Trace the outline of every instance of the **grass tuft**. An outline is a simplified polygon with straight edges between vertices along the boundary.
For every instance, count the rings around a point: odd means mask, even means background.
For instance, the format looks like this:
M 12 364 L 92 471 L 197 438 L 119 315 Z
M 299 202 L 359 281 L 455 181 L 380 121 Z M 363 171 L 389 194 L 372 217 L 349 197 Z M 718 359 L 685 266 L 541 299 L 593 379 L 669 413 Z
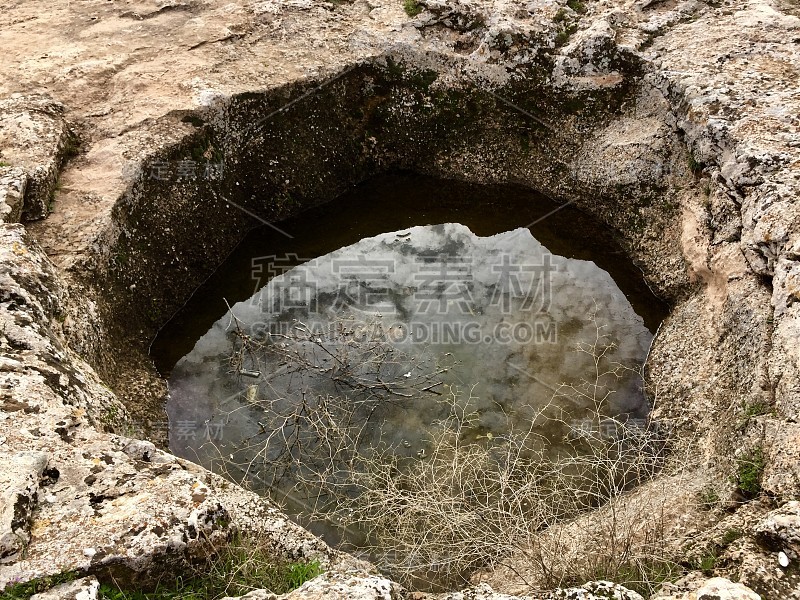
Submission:
M 713 510 L 718 506 L 721 499 L 717 491 L 713 487 L 709 486 L 701 490 L 699 494 L 701 505 L 706 510 Z
M 577 14 L 585 14 L 588 10 L 585 4 L 580 0 L 567 0 L 567 6 Z
M 187 577 L 179 577 L 172 581 L 160 583 L 153 591 L 136 590 L 120 584 L 103 584 L 99 591 L 99 599 L 104 600 L 214 600 L 229 596 L 240 596 L 259 589 L 265 589 L 277 595 L 288 593 L 321 573 L 322 569 L 319 563 L 315 561 L 307 563 L 276 563 L 274 558 L 262 555 L 262 551 L 255 551 L 245 546 L 236 546 L 226 551 L 208 566 L 208 571 Z
M 74 570 L 54 575 L 35 579 L 27 582 L 13 584 L 6 587 L 5 590 L 0 591 L 0 600 L 27 600 L 33 595 L 47 590 L 58 585 L 78 579 L 81 575 Z
M 705 164 L 700 161 L 690 152 L 687 157 L 687 165 L 692 174 L 696 176 L 700 175 L 705 167 Z
M 763 450 L 759 445 L 742 456 L 737 463 L 737 470 L 736 485 L 740 492 L 747 498 L 754 498 L 762 491 L 761 481 L 766 464 L 763 454 Z
M 404 10 L 409 17 L 415 17 L 423 11 L 423 7 L 421 5 L 418 0 L 404 0 L 403 5 Z
M 202 562 L 190 574 L 162 581 L 153 589 L 145 591 L 134 584 L 116 581 L 102 583 L 98 595 L 99 600 L 215 600 L 228 596 L 240 596 L 259 589 L 265 589 L 274 594 L 284 594 L 298 588 L 304 583 L 323 572 L 319 561 L 303 562 L 290 562 L 277 560 L 267 544 L 261 544 L 257 538 L 241 536 L 215 555 Z M 34 594 L 45 591 L 57 585 L 76 579 L 81 576 L 74 571 L 11 586 L 0 592 L 0 600 L 27 600 Z

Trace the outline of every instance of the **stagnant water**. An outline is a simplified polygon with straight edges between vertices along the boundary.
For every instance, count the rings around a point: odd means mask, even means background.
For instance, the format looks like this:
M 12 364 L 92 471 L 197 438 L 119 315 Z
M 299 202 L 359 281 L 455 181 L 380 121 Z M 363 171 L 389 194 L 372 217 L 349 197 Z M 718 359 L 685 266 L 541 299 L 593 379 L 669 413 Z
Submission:
M 300 517 L 331 500 L 313 480 L 322 469 L 327 484 L 354 493 L 346 471 L 364 453 L 391 455 L 407 465 L 430 457 L 434 428 L 453 411 L 447 400 L 457 396 L 474 414 L 465 441 L 501 439 L 518 421 L 529 421 L 541 411 L 549 418 L 536 429 L 550 452 L 558 452 L 566 423 L 579 423 L 594 406 L 586 394 L 567 393 L 596 383 L 594 357 L 584 351 L 600 338 L 606 361 L 632 368 L 613 377 L 613 391 L 602 408 L 605 413 L 641 420 L 649 408 L 635 369 L 644 362 L 653 333 L 666 311 L 607 233 L 576 209 L 558 207 L 538 194 L 513 187 L 483 187 L 407 174 L 393 174 L 372 179 L 333 202 L 277 225 L 286 235 L 266 226 L 253 231 L 162 331 L 151 348 L 156 365 L 169 382 L 170 445 L 175 453 L 218 470 L 224 466 L 231 476 L 275 497 Z M 332 542 L 364 543 L 363 533 L 322 521 L 311 528 Z M 332 431 L 326 417 L 348 422 L 349 429 L 321 440 L 319 430 Z

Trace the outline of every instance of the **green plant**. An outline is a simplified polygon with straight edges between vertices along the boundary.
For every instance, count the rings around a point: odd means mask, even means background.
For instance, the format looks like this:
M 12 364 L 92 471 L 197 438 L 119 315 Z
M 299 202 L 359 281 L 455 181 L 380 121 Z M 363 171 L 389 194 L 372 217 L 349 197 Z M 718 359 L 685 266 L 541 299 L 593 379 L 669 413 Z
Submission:
M 423 7 L 421 5 L 418 0 L 404 0 L 403 5 L 404 10 L 409 17 L 415 17 L 423 11 Z
M 11 166 L 11 164 L 4 161 L 0 160 L 0 167 L 6 167 Z
M 700 570 L 704 575 L 709 576 L 713 575 L 713 572 L 716 566 L 717 558 L 718 558 L 715 552 L 710 552 L 705 554 L 695 561 L 693 565 L 696 569 Z
M 744 402 L 742 405 L 742 413 L 738 420 L 737 425 L 740 430 L 744 430 L 744 429 L 752 418 L 770 413 L 774 410 L 772 406 L 765 402 L 758 400 L 751 402 Z
M 74 570 L 54 575 L 35 579 L 27 582 L 13 584 L 0 591 L 0 600 L 27 600 L 33 595 L 41 592 L 61 584 L 77 579 L 80 575 Z
M 588 10 L 585 4 L 580 0 L 567 0 L 567 6 L 577 14 L 585 14 Z
M 74 135 L 69 135 L 66 139 L 64 143 L 64 158 L 67 159 L 71 158 L 77 155 L 79 151 L 80 147 L 80 140 Z
M 759 401 L 755 401 L 750 403 L 745 403 L 743 409 L 744 417 L 748 419 L 754 417 L 766 414 L 771 411 L 771 406 L 765 402 Z
M 589 578 L 595 580 L 610 580 L 640 594 L 646 598 L 650 597 L 655 589 L 665 582 L 673 581 L 679 577 L 683 571 L 680 566 L 674 562 L 653 557 L 642 560 L 634 560 L 618 565 L 613 570 L 599 569 L 590 574 Z M 577 586 L 586 582 L 582 579 L 577 579 L 569 583 Z
M 560 47 L 567 44 L 572 34 L 576 32 L 578 28 L 576 24 L 572 24 L 567 26 L 555 36 L 555 43 L 556 47 Z
M 119 417 L 119 409 L 117 405 L 113 404 L 107 407 L 105 415 L 101 416 L 101 420 L 105 425 L 110 426 L 115 425 Z
M 753 498 L 761 492 L 761 481 L 765 465 L 765 461 L 762 448 L 757 446 L 739 458 L 737 462 L 737 468 L 736 485 L 740 492 L 746 497 Z
M 737 540 L 744 536 L 744 532 L 738 529 L 733 528 L 727 530 L 723 536 L 721 540 L 721 544 L 723 548 L 728 546 Z
M 159 586 L 152 592 L 144 592 L 140 590 L 124 590 L 115 584 L 102 584 L 99 590 L 98 597 L 105 600 L 201 600 L 206 598 L 205 590 L 192 584 L 192 580 L 188 580 L 178 577 L 172 585 Z
M 697 160 L 693 153 L 690 152 L 687 157 L 687 165 L 689 169 L 693 175 L 698 176 L 702 171 L 705 166 L 701 161 Z
M 701 503 L 703 507 L 707 510 L 711 510 L 715 508 L 719 502 L 720 498 L 716 490 L 713 487 L 709 486 L 702 490 L 699 494 Z
M 285 578 L 286 583 L 288 583 L 289 591 L 298 588 L 308 581 L 321 574 L 322 570 L 321 565 L 316 561 L 309 563 L 295 563 L 291 564 Z
M 240 536 L 217 554 L 203 561 L 190 575 L 166 582 L 161 582 L 151 591 L 133 590 L 117 582 L 103 584 L 100 589 L 99 598 L 107 600 L 210 600 L 231 596 L 239 596 L 258 589 L 265 589 L 274 594 L 284 594 L 297 588 L 322 572 L 321 564 L 316 561 L 306 563 L 277 561 L 268 546 L 252 536 Z

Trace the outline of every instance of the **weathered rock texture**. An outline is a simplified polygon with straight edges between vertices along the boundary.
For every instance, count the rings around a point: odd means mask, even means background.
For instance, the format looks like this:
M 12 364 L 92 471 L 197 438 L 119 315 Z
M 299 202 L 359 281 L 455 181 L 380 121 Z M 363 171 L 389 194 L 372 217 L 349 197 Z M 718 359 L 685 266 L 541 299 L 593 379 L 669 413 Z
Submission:
M 107 433 L 111 429 L 125 427 L 127 415 L 124 407 L 83 361 L 61 341 L 60 330 L 66 293 L 52 265 L 20 225 L 2 225 L 0 232 L 0 279 L 3 287 L 0 309 L 2 356 L 0 368 L 0 462 L 3 466 L 0 482 L 0 586 L 72 570 L 110 577 L 134 577 L 143 584 L 159 578 L 163 572 L 179 568 L 194 555 L 201 555 L 226 542 L 237 531 L 259 532 L 274 544 L 275 555 L 294 559 L 318 559 L 327 565 L 336 555 L 324 543 L 287 520 L 271 504 L 196 466 L 156 449 L 154 444 Z
M 0 102 L 0 145 L 3 149 L 2 160 L 6 174 L 16 180 L 10 186 L 23 200 L 21 205 L 9 204 L 11 212 L 4 220 L 8 222 L 41 219 L 48 215 L 54 196 L 61 166 L 66 158 L 75 152 L 78 143 L 74 133 L 70 131 L 63 117 L 65 107 L 45 96 L 28 95 L 22 96 L 14 95 L 10 98 Z M 4 202 L 9 202 L 9 196 Z
M 333 557 L 326 547 L 286 521 L 268 504 L 145 443 L 118 435 L 142 428 L 158 443 L 165 388 L 146 356 L 149 339 L 253 224 L 280 219 L 328 199 L 374 173 L 397 167 L 474 181 L 522 183 L 585 209 L 615 231 L 654 289 L 673 305 L 653 345 L 647 371 L 659 390 L 655 417 L 676 429 L 689 451 L 677 485 L 666 477 L 622 500 L 618 510 L 651 500 L 652 489 L 674 517 L 666 525 L 677 561 L 714 553 L 717 572 L 739 579 L 739 586 L 713 580 L 676 588 L 675 598 L 705 597 L 721 586 L 741 597 L 800 598 L 797 505 L 800 494 L 800 193 L 800 10 L 788 0 L 679 1 L 515 2 L 508 0 L 422 0 L 420 14 L 409 18 L 398 0 L 358 0 L 339 4 L 308 0 L 147 2 L 39 1 L 5 5 L 0 16 L 0 210 L 0 402 L 3 504 L 0 508 L 0 583 L 74 568 L 103 577 L 116 572 L 154 573 L 226 539 L 232 528 L 255 522 L 274 537 L 278 555 Z M 763 458 L 762 494 L 747 496 L 730 483 L 742 461 L 759 453 Z M 499 591 L 524 592 L 524 582 L 502 572 L 491 584 Z M 357 584 L 378 594 L 404 593 L 377 579 Z M 306 591 L 340 586 L 336 569 Z M 486 588 L 465 592 L 465 597 L 487 597 Z M 27 231 L 15 222 L 34 219 Z
M 92 576 L 83 578 L 62 584 L 54 587 L 49 590 L 33 595 L 30 600 L 96 600 L 98 596 L 98 592 L 100 585 L 98 580 Z

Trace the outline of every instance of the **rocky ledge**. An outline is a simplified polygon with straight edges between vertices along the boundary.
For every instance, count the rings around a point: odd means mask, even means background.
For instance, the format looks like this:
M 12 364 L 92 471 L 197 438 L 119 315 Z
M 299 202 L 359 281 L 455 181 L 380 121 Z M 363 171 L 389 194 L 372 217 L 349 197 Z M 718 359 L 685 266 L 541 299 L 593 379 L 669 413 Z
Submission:
M 336 552 L 291 522 L 267 501 L 162 450 L 163 435 L 141 423 L 162 420 L 164 385 L 146 356 L 151 337 L 252 224 L 248 212 L 276 220 L 326 200 L 372 173 L 399 167 L 468 180 L 522 183 L 579 206 L 612 228 L 671 310 L 654 342 L 647 370 L 660 389 L 655 417 L 679 432 L 684 465 L 576 522 L 569 558 L 578 562 L 592 552 L 592 531 L 640 506 L 657 498 L 669 553 L 687 572 L 653 596 L 661 599 L 800 598 L 800 209 L 800 17 L 792 0 L 517 2 L 505 0 L 423 0 L 404 4 L 394 0 L 140 1 L 6 2 L 0 16 L 4 59 L 0 65 L 0 316 L 0 587 L 70 571 L 86 577 L 40 596 L 91 598 L 109 577 L 153 581 L 228 542 L 237 531 L 257 531 L 271 541 L 276 558 L 320 560 L 327 572 L 286 597 L 393 598 L 415 596 L 351 557 Z M 488 583 L 442 598 L 639 598 L 636 593 L 603 581 L 541 594 L 530 589 L 538 574 L 520 559 L 513 570 L 482 574 Z M 217 164 L 222 155 L 225 167 L 200 181 L 177 178 L 177 161 L 192 159 L 195 168 Z M 757 488 L 737 486 L 737 464 L 758 456 Z

